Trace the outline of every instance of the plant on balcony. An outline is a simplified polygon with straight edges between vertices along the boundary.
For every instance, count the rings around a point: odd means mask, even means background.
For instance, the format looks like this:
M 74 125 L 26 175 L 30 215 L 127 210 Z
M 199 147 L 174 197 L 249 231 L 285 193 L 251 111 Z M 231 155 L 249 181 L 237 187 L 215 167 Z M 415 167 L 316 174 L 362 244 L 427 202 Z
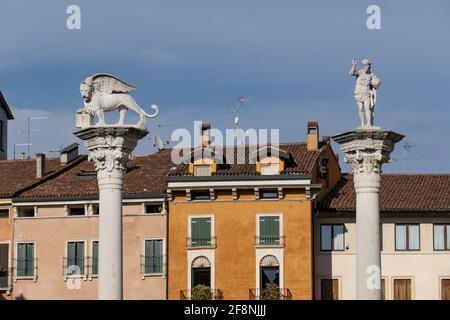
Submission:
M 280 289 L 277 284 L 276 284 L 272 282 L 268 284 L 267 285 L 261 292 L 260 299 L 263 300 L 280 300 L 281 296 Z
M 211 289 L 207 286 L 200 284 L 196 286 L 192 289 L 191 301 L 192 300 L 211 300 Z

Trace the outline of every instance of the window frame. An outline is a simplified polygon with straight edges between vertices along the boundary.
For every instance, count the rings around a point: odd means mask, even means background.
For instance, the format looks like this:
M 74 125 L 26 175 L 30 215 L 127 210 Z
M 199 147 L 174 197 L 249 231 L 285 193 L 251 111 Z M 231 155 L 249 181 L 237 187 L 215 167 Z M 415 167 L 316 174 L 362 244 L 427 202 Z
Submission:
M 190 197 L 191 201 L 209 201 L 213 200 L 211 196 L 211 193 L 209 189 L 201 189 L 197 190 L 191 190 L 190 193 Z M 196 198 L 196 193 L 199 194 L 203 193 L 204 192 L 205 194 L 204 199 L 202 195 L 201 194 L 200 198 Z M 207 193 L 207 198 L 206 196 Z
M 167 269 L 165 265 L 166 263 L 166 243 L 165 238 L 161 237 L 146 237 L 143 239 L 142 252 L 142 256 L 145 257 L 146 241 L 162 240 L 162 245 L 161 266 L 161 272 L 159 273 L 146 273 L 145 270 L 146 270 L 145 265 L 145 259 L 142 267 L 140 267 L 144 269 L 140 272 L 142 273 L 142 278 L 159 276 L 164 277 L 166 276 Z
M 93 265 L 94 265 L 93 261 L 94 257 L 93 252 L 94 243 L 97 242 L 98 244 L 98 252 L 99 250 L 99 240 L 97 239 L 95 239 L 90 241 L 90 248 L 91 262 L 89 266 L 88 267 L 88 271 L 90 278 L 96 278 L 98 277 L 99 265 L 97 265 L 97 273 L 94 273 L 93 270 Z M 97 256 L 97 264 L 99 260 L 99 256 Z
M 29 279 L 33 279 L 35 282 L 37 278 L 37 248 L 36 241 L 30 241 L 24 240 L 22 241 L 16 241 L 14 248 L 15 252 L 14 253 L 15 260 L 14 258 L 14 271 L 13 273 L 14 279 L 25 279 L 23 280 Z M 17 265 L 18 259 L 18 248 L 20 244 L 33 244 L 33 274 L 31 275 L 27 275 L 23 276 L 21 275 L 17 275 L 17 271 L 18 269 Z
M 88 242 L 85 240 L 76 239 L 74 240 L 67 240 L 65 243 L 65 251 L 66 265 L 64 271 L 64 275 L 65 279 L 72 278 L 82 278 L 86 279 L 88 274 L 88 267 L 87 262 L 88 252 L 86 244 Z M 82 242 L 84 247 L 83 250 L 84 252 L 83 257 L 83 261 L 84 267 L 83 274 L 77 275 L 68 275 L 67 270 L 68 267 L 67 262 L 69 257 L 68 256 L 68 244 L 74 242 Z
M 274 245 L 268 244 L 259 244 L 258 242 L 257 246 L 264 247 L 266 246 L 271 247 L 275 247 L 284 246 L 284 242 L 283 240 L 284 234 L 283 213 L 279 212 L 275 212 L 271 213 L 267 213 L 258 213 L 256 216 L 256 236 L 260 239 L 261 235 L 260 224 L 260 219 L 263 217 L 277 217 L 279 220 L 279 244 L 272 244 Z
M 9 219 L 10 215 L 10 209 L 8 208 L 4 209 L 0 209 L 0 213 L 3 211 L 8 213 L 6 215 L 2 215 L 0 214 L 0 219 Z
M 166 212 L 164 203 L 158 202 L 147 202 L 143 204 L 143 214 L 147 216 L 153 216 L 164 215 L 165 213 Z M 149 206 L 159 206 L 162 208 L 161 212 L 153 212 L 151 213 L 147 212 L 147 207 Z
M 433 251 L 437 251 L 439 252 L 446 251 L 450 251 L 450 246 L 448 246 L 448 243 L 450 235 L 447 231 L 448 230 L 450 230 L 450 223 L 434 223 L 433 226 Z M 435 242 L 435 226 L 444 226 L 444 249 L 436 249 Z
M 195 176 L 204 177 L 208 176 L 212 176 L 212 169 L 210 164 L 195 164 L 193 169 L 194 169 L 193 175 Z M 209 174 L 197 174 L 197 170 L 198 168 L 205 169 L 207 168 L 209 170 Z
M 345 239 L 346 228 L 345 227 L 345 223 L 325 223 L 320 225 L 319 235 L 320 239 L 320 251 L 323 252 L 332 252 L 334 251 L 343 252 L 346 250 Z M 322 227 L 324 226 L 331 226 L 331 249 L 323 249 L 322 236 Z M 342 249 L 335 249 L 335 245 L 333 240 L 334 238 L 334 226 L 342 226 L 343 228 L 343 236 L 342 243 L 343 241 Z
M 261 188 L 258 190 L 259 194 L 259 200 L 279 200 L 280 194 L 278 189 L 274 188 Z M 264 192 L 265 193 L 276 193 L 276 196 L 272 197 L 263 197 Z
M 209 248 L 214 248 L 216 247 L 215 238 L 215 222 L 214 215 L 212 214 L 192 214 L 188 215 L 188 237 L 191 241 L 191 245 L 188 246 L 188 249 Z M 203 246 L 193 246 L 192 243 L 192 219 L 196 219 L 194 218 L 210 218 L 211 232 L 210 230 L 211 240 L 211 245 Z
M 88 206 L 85 204 L 82 204 L 78 205 L 67 205 L 66 214 L 67 217 L 84 217 L 88 215 Z M 79 209 L 83 207 L 84 213 L 83 215 L 76 215 L 70 214 L 71 210 L 74 209 Z
M 24 219 L 29 219 L 36 218 L 37 216 L 37 212 L 38 210 L 36 206 L 19 206 L 17 207 L 16 208 L 17 212 L 16 210 L 15 218 Z M 32 209 L 33 211 L 33 216 L 20 216 L 20 211 L 24 209 Z
M 417 252 L 421 250 L 421 232 L 420 223 L 397 223 L 395 224 L 394 225 L 394 242 L 395 240 L 394 247 L 395 251 L 402 252 L 412 251 L 416 251 Z M 413 225 L 418 226 L 418 231 L 419 229 L 418 236 L 418 245 L 419 243 L 418 249 L 410 249 L 409 238 L 409 226 L 410 226 Z M 397 226 L 406 226 L 406 248 L 404 249 L 398 249 L 397 246 Z

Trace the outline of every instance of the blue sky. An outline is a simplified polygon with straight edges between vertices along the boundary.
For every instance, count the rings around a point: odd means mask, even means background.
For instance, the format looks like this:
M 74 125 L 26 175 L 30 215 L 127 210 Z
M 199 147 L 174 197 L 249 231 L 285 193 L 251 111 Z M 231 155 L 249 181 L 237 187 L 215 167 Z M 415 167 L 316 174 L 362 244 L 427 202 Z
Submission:
M 9 124 L 9 157 L 13 156 L 13 144 L 26 142 L 26 136 L 16 130 L 26 128 L 26 116 L 49 116 L 46 120 L 33 121 L 32 127 L 40 130 L 32 133 L 32 153 L 50 151 L 77 141 L 73 135 L 75 110 L 83 105 L 79 93 L 79 83 L 89 75 L 100 72 L 112 73 L 138 86 L 134 96 L 139 103 L 147 108 L 153 102 L 161 107 L 160 117 L 155 121 L 149 120 L 151 135 L 156 132 L 155 125 L 162 124 L 161 134 L 168 139 L 174 128 L 193 129 L 193 120 L 202 120 L 222 129 L 233 127 L 233 116 L 223 110 L 233 107 L 235 97 L 241 93 L 253 98 L 240 118 L 242 128 L 280 128 L 281 141 L 304 141 L 307 120 L 319 121 L 321 135 L 332 135 L 356 128 L 359 122 L 353 97 L 354 79 L 347 74 L 354 56 L 360 60 L 368 56 L 373 62 L 373 71 L 382 80 L 375 118 L 376 125 L 405 134 L 405 140 L 414 145 L 409 154 L 408 172 L 448 172 L 450 165 L 450 139 L 449 113 L 450 65 L 449 61 L 450 1 L 379 1 L 375 0 L 321 1 L 189 1 L 79 1 L 43 0 L 34 2 L 17 0 L 0 0 L 0 88 L 13 110 L 16 119 Z M 81 7 L 82 30 L 67 30 L 66 25 L 66 8 L 73 3 Z M 381 7 L 381 30 L 370 30 L 366 28 L 367 8 L 371 3 Z M 402 142 L 392 155 L 395 161 L 384 166 L 384 172 L 400 172 L 402 168 Z M 155 151 L 149 138 L 138 145 L 137 155 Z

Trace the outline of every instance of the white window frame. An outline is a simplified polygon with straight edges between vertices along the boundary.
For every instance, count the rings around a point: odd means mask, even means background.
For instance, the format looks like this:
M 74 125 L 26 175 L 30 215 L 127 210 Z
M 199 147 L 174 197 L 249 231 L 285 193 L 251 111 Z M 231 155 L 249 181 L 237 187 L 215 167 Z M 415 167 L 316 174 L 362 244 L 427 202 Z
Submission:
M 145 264 L 144 267 L 144 271 L 142 271 L 142 280 L 143 280 L 147 277 L 157 277 L 166 278 L 167 274 L 167 266 L 166 243 L 166 239 L 162 237 L 145 237 L 142 242 L 142 247 L 141 251 L 143 256 L 145 257 L 145 244 L 147 240 L 162 240 L 162 260 L 163 258 L 162 265 L 162 272 L 160 273 L 145 273 Z M 142 263 L 141 260 L 140 263 Z
M 36 282 L 38 277 L 37 272 L 38 268 L 37 261 L 37 245 L 35 240 L 29 240 L 31 241 L 24 240 L 20 240 L 22 241 L 17 241 L 15 242 L 14 251 L 14 256 L 16 259 L 14 265 L 14 273 L 13 271 L 14 283 L 18 280 L 33 280 L 33 282 Z M 31 276 L 17 276 L 17 265 L 18 249 L 18 245 L 21 244 L 28 244 L 30 243 L 34 244 L 33 245 L 33 250 L 34 262 L 33 275 Z
M 64 281 L 67 281 L 68 278 L 74 279 L 72 278 L 81 278 L 85 280 L 85 282 L 88 278 L 88 271 L 89 271 L 86 265 L 86 263 L 88 255 L 87 256 L 88 251 L 86 245 L 88 241 L 87 241 L 83 239 L 73 239 L 65 241 L 65 246 L 64 250 L 65 254 L 64 256 L 67 260 L 68 256 L 68 243 L 73 242 L 83 242 L 84 244 L 84 274 L 82 275 L 72 275 L 68 276 L 67 274 L 67 270 L 64 270 Z M 67 264 L 66 267 L 67 269 Z
M 18 206 L 13 208 L 15 212 L 14 217 L 18 219 L 32 219 L 37 217 L 38 215 L 38 207 L 36 206 Z M 31 209 L 29 208 L 33 208 L 34 212 L 34 216 L 30 217 L 20 217 L 19 215 L 19 211 L 22 209 Z

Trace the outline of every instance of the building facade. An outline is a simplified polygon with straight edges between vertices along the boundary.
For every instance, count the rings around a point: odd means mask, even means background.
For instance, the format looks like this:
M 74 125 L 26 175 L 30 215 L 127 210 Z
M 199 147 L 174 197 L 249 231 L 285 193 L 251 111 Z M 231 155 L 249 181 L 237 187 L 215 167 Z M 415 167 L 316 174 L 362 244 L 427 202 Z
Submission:
M 13 115 L 3 95 L 0 90 L 0 160 L 7 160 L 8 144 L 8 121 L 14 119 Z
M 380 193 L 381 231 L 381 246 L 382 298 L 388 300 L 408 300 L 412 299 L 425 300 L 450 300 L 450 175 L 440 174 L 383 174 Z M 316 219 L 315 232 L 316 277 L 315 282 L 316 296 L 320 299 L 355 299 L 355 269 L 356 263 L 355 252 L 356 246 L 355 197 L 352 175 L 344 175 L 337 187 L 324 199 Z
M 203 285 L 211 289 L 210 298 L 215 299 L 263 299 L 270 293 L 269 289 L 275 287 L 275 295 L 280 299 L 314 299 L 313 264 L 313 217 L 315 202 L 323 191 L 333 187 L 340 179 L 340 170 L 336 158 L 327 139 L 319 141 L 318 123 L 308 123 L 307 142 L 282 144 L 275 146 L 248 146 L 236 147 L 231 150 L 217 148 L 213 151 L 209 144 L 209 125 L 202 128 L 202 147 L 187 151 L 182 155 L 183 161 L 168 177 L 169 235 L 168 299 L 192 299 L 197 287 Z

